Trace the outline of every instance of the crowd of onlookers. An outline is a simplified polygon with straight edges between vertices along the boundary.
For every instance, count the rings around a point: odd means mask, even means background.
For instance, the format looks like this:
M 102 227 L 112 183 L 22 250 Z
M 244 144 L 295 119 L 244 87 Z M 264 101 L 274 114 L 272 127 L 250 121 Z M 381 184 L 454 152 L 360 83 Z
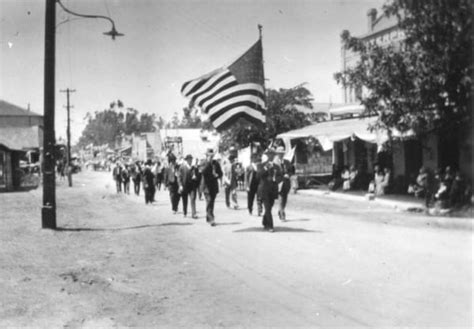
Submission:
M 466 205 L 470 204 L 472 193 L 472 186 L 462 175 L 459 171 L 453 171 L 451 167 L 447 166 L 444 170 L 438 170 L 431 172 L 428 168 L 422 167 L 420 169 L 416 179 L 409 184 L 408 193 L 424 199 L 426 207 L 435 207 L 443 209 L 453 208 L 458 209 Z
M 329 186 L 331 190 L 341 189 L 342 191 L 357 190 L 366 190 L 370 195 L 377 196 L 393 193 L 407 193 L 424 199 L 424 203 L 427 208 L 435 207 L 442 209 L 458 209 L 471 203 L 472 190 L 472 186 L 459 171 L 455 171 L 449 166 L 442 170 L 439 169 L 433 172 L 423 166 L 419 171 L 418 175 L 411 177 L 408 183 L 408 187 L 395 181 L 392 172 L 389 167 L 383 168 L 377 164 L 374 167 L 373 174 L 369 175 L 360 173 L 355 166 L 346 166 L 334 174 Z

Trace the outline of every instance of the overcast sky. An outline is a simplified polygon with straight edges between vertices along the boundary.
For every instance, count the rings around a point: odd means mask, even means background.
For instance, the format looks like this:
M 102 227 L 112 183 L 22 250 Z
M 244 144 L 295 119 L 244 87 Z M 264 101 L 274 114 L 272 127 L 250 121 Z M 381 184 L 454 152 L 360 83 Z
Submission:
M 120 99 L 127 106 L 142 112 L 154 113 L 167 119 L 187 105 L 186 99 L 179 94 L 182 83 L 229 63 L 238 57 L 258 39 L 258 24 L 263 25 L 263 47 L 267 88 L 289 88 L 305 82 L 317 102 L 342 102 L 342 92 L 333 79 L 333 73 L 341 69 L 340 46 L 340 32 L 345 29 L 356 35 L 367 33 L 367 11 L 371 8 L 380 9 L 386 0 L 159 0 L 61 0 L 69 9 L 84 14 L 108 15 L 115 21 L 117 30 L 126 35 L 113 41 L 101 33 L 110 31 L 110 23 L 105 20 L 72 18 L 57 5 L 57 23 L 71 19 L 57 27 L 56 48 L 56 137 L 65 137 L 66 125 L 66 96 L 58 90 L 69 88 L 77 90 L 71 96 L 72 140 L 77 141 L 85 124 L 83 119 L 86 113 L 106 109 L 112 100 Z M 0 98 L 25 108 L 30 104 L 33 111 L 43 114 L 44 32 L 45 0 L 0 0 Z

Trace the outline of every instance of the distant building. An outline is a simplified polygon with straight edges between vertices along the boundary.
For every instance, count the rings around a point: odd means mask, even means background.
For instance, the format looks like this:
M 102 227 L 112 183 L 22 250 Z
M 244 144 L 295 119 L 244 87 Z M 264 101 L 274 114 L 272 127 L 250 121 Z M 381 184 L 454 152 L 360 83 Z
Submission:
M 319 122 L 326 121 L 331 119 L 330 110 L 339 107 L 345 104 L 327 102 L 329 103 L 317 102 L 311 102 L 312 107 L 311 109 L 303 106 L 296 106 L 297 110 L 308 115 L 313 122 Z
M 220 138 L 219 134 L 200 129 L 182 128 L 178 129 L 161 129 L 160 132 L 161 139 L 163 143 L 163 148 L 164 152 L 172 151 L 177 157 L 184 156 L 190 154 L 195 158 L 204 158 L 207 149 L 211 148 L 217 151 Z
M 2 100 L 0 100 L 0 191 L 9 191 L 21 188 L 24 182 L 22 180 L 27 167 L 22 168 L 20 165 L 20 160 L 24 159 L 25 163 L 39 163 L 39 159 L 40 149 L 43 144 L 43 116 Z

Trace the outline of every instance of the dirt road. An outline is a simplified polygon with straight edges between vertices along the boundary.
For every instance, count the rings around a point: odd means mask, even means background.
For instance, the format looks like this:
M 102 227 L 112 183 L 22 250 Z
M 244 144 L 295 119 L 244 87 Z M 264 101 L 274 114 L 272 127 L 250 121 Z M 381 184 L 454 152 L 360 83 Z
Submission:
M 110 173 L 86 172 L 74 176 L 74 188 L 68 188 L 66 182 L 58 182 L 57 197 L 58 231 L 40 229 L 41 189 L 25 193 L 0 194 L 0 292 L 0 326 L 75 327 L 87 328 L 126 326 L 175 327 L 286 327 L 360 327 L 365 326 L 472 327 L 472 232 L 400 224 L 413 214 L 395 213 L 390 209 L 362 207 L 356 203 L 314 200 L 301 196 L 291 196 L 287 223 L 278 222 L 275 234 L 264 232 L 257 217 L 248 215 L 245 210 L 229 210 L 225 208 L 221 193 L 216 206 L 217 227 L 205 224 L 203 200 L 198 205 L 201 211 L 197 220 L 171 214 L 167 192 L 158 192 L 156 205 L 145 205 L 142 196 L 116 195 Z

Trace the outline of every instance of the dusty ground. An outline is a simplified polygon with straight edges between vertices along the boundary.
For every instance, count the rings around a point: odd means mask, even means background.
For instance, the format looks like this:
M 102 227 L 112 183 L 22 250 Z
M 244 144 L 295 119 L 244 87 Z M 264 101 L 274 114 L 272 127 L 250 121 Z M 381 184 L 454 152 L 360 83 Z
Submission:
M 145 206 L 143 197 L 116 195 L 110 173 L 85 172 L 74 176 L 74 188 L 68 188 L 66 182 L 58 182 L 57 197 L 58 231 L 41 229 L 41 189 L 28 192 L 0 194 L 0 327 L 16 326 L 55 327 L 110 327 L 133 326 L 194 328 L 199 327 L 363 327 L 472 327 L 472 230 L 431 227 L 432 220 L 419 215 L 396 213 L 391 209 L 362 205 L 355 202 L 319 200 L 303 196 L 291 196 L 287 223 L 276 222 L 276 233 L 262 232 L 259 217 L 249 216 L 245 210 L 227 210 L 220 195 L 216 208 L 218 226 L 210 228 L 203 217 L 204 202 L 199 202 L 200 218 L 195 220 L 171 213 L 166 192 L 158 192 L 156 204 Z

